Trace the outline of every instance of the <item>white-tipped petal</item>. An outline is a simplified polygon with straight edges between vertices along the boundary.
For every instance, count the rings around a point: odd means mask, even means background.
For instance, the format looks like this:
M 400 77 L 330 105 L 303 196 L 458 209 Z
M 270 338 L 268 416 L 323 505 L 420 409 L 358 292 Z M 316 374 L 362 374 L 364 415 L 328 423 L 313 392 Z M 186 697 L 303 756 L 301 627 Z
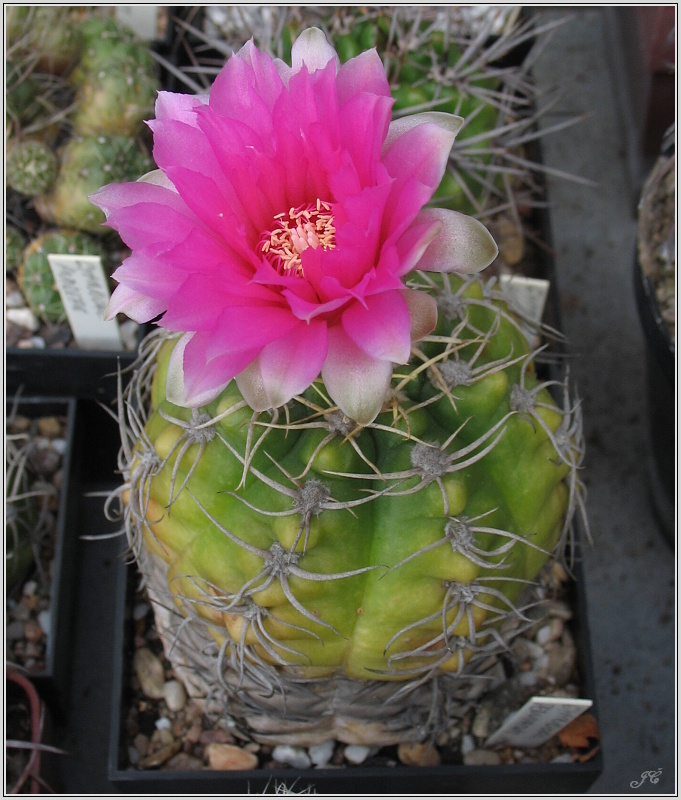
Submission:
M 475 218 L 452 210 L 438 208 L 422 209 L 416 221 L 441 221 L 442 230 L 426 249 L 421 259 L 417 265 L 417 269 L 425 271 L 472 273 L 478 272 L 491 264 L 498 254 L 498 247 L 492 236 L 484 225 Z
M 161 186 L 177 193 L 177 189 L 161 169 L 156 169 L 146 173 L 136 180 L 143 182 Z
M 273 407 L 266 392 L 263 380 L 258 363 L 257 357 L 240 373 L 235 378 L 238 387 L 244 399 L 254 411 L 263 411 Z
M 322 376 L 327 392 L 343 413 L 361 425 L 366 425 L 373 421 L 383 407 L 392 379 L 393 366 L 391 362 L 375 360 L 369 357 L 358 348 L 339 326 L 338 326 L 329 330 L 329 350 L 322 372 Z
M 166 398 L 172 403 L 179 406 L 185 406 L 184 395 L 184 370 L 183 366 L 184 356 L 184 351 L 187 345 L 192 338 L 192 334 L 186 334 L 179 339 L 174 348 L 169 358 L 166 381 Z
M 298 73 L 304 64 L 310 73 L 324 68 L 334 58 L 336 62 L 337 68 L 341 65 L 335 50 L 329 43 L 321 28 L 312 27 L 305 30 L 298 36 L 293 44 L 291 53 L 292 63 L 292 73 Z
M 464 119 L 462 117 L 444 112 L 429 111 L 399 118 L 391 122 L 389 128 L 387 135 L 382 148 L 384 152 L 401 136 L 413 128 L 426 123 L 435 124 L 444 129 L 450 131 L 454 138 L 461 129 L 464 123 Z

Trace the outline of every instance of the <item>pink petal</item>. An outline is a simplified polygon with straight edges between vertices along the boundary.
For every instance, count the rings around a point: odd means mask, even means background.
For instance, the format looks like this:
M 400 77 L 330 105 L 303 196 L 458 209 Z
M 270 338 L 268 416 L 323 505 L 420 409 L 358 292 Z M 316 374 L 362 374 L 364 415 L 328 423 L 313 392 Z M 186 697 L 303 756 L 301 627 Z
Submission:
M 342 105 L 357 94 L 364 93 L 382 96 L 390 98 L 390 89 L 383 64 L 375 48 L 362 53 L 343 64 L 338 71 L 337 78 L 337 88 L 339 103 Z
M 239 388 L 249 405 L 256 410 L 279 407 L 298 394 L 302 393 L 319 375 L 327 352 L 327 328 L 326 323 L 314 320 L 311 324 L 301 323 L 284 336 L 265 347 L 257 358 L 236 378 Z
M 160 91 L 157 96 L 155 107 L 155 120 L 173 120 L 185 123 L 191 125 L 195 125 L 196 121 L 196 113 L 197 109 L 208 103 L 208 95 L 193 95 L 164 91 Z
M 368 425 L 380 412 L 391 384 L 393 366 L 390 361 L 378 361 L 369 357 L 355 345 L 339 325 L 329 329 L 329 350 L 322 371 L 322 377 L 329 395 L 343 413 L 361 425 Z
M 434 124 L 450 132 L 454 138 L 463 127 L 464 121 L 463 117 L 442 112 L 428 111 L 397 118 L 391 122 L 383 147 L 385 152 L 402 136 L 413 128 L 426 124 Z
M 402 292 L 392 291 L 365 297 L 365 306 L 355 302 L 343 313 L 342 324 L 345 332 L 359 348 L 369 357 L 378 361 L 388 361 L 403 364 L 409 360 L 411 350 L 410 321 L 409 309 Z
M 173 351 L 169 360 L 166 384 L 166 395 L 169 401 L 177 405 L 188 407 L 197 407 L 207 404 L 216 398 L 234 376 L 243 370 L 247 364 L 254 359 L 258 352 L 242 351 L 221 356 L 208 361 L 205 350 L 210 343 L 210 336 L 202 333 L 187 333 L 179 340 Z
M 417 219 L 411 226 L 397 241 L 396 247 L 400 264 L 398 274 L 402 276 L 413 270 L 419 262 L 431 242 L 437 237 L 441 230 L 441 223 L 437 220 L 421 220 Z
M 250 305 L 233 305 L 223 308 L 220 316 L 207 334 L 210 338 L 205 347 L 206 358 L 211 360 L 225 354 L 233 354 L 241 350 L 260 352 L 264 346 L 287 334 L 299 322 L 287 307 L 278 307 L 261 303 Z
M 418 264 L 418 269 L 426 271 L 472 273 L 482 270 L 494 261 L 498 253 L 498 248 L 492 236 L 482 223 L 470 216 L 451 210 L 437 208 L 423 209 L 419 216 L 419 222 L 427 222 L 438 221 L 442 226 L 441 231 L 428 247 Z

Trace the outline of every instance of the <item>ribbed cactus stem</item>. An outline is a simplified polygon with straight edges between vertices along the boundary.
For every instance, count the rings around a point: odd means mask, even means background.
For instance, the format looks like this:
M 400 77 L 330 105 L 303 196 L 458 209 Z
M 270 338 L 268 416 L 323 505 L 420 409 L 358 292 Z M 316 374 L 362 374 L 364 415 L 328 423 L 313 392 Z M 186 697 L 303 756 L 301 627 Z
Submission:
M 495 283 L 449 277 L 439 281 L 417 274 L 411 283 L 433 294 L 442 308 L 437 329 L 414 347 L 411 363 L 397 368 L 382 411 L 373 423 L 361 427 L 338 411 L 319 382 L 281 409 L 256 414 L 244 402 L 233 382 L 210 405 L 194 410 L 174 406 L 165 399 L 165 374 L 175 340 L 159 333 L 146 340 L 140 365 L 120 402 L 124 485 L 115 495 L 123 500 L 127 535 L 149 586 L 170 659 L 193 691 L 221 703 L 224 717 L 246 735 L 262 740 L 310 742 L 327 733 L 344 741 L 394 742 L 421 737 L 445 724 L 435 705 L 456 706 L 466 694 L 484 690 L 486 672 L 516 634 L 542 613 L 536 582 L 546 561 L 563 553 L 574 514 L 583 509 L 583 486 L 577 477 L 583 448 L 579 402 L 570 402 L 567 381 L 536 375 L 534 365 L 543 350 L 530 347 L 521 322 Z M 566 394 L 562 409 L 550 394 L 559 387 Z M 407 695 L 413 703 L 408 713 L 398 699 Z

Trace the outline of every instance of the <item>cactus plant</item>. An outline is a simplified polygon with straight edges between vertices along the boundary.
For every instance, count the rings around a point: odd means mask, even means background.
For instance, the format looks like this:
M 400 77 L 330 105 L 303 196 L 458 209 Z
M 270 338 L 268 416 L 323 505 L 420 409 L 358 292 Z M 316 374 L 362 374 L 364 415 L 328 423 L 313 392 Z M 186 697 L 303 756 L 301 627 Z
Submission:
M 23 195 L 33 197 L 47 192 L 52 186 L 57 177 L 58 169 L 58 163 L 56 155 L 50 147 L 42 141 L 30 137 L 16 141 L 8 141 L 6 163 L 6 181 L 8 186 Z
M 109 182 L 135 179 L 148 171 L 154 164 L 138 141 L 128 136 L 83 135 L 69 139 L 61 149 L 59 155 L 59 174 L 51 189 L 34 200 L 35 209 L 43 220 L 59 226 L 75 228 L 89 233 L 102 235 L 107 232 L 101 227 L 105 216 L 88 199 L 90 194 Z
M 476 216 L 496 232 L 496 226 L 523 231 L 527 209 L 542 203 L 539 177 L 547 170 L 532 149 L 535 141 L 556 129 L 576 124 L 580 119 L 571 117 L 553 126 L 544 124 L 540 134 L 536 122 L 557 100 L 552 93 L 540 97 L 531 74 L 535 54 L 547 46 L 553 33 L 565 20 L 558 19 L 540 24 L 521 15 L 518 7 L 488 7 L 480 14 L 465 6 L 433 7 L 409 6 L 262 6 L 250 8 L 225 6 L 205 8 L 203 27 L 185 23 L 183 46 L 193 51 L 188 69 L 175 73 L 193 92 L 204 93 L 215 75 L 219 56 L 228 57 L 252 35 L 256 44 L 276 57 L 288 59 L 295 36 L 309 24 L 323 29 L 343 61 L 374 45 L 382 58 L 395 103 L 392 110 L 395 117 L 431 110 L 461 115 L 465 122 L 450 154 L 448 166 L 432 202 Z M 561 177 L 582 182 L 580 177 L 560 173 Z
M 75 102 L 76 108 L 72 120 L 75 133 L 88 134 L 125 135 L 132 136 L 140 132 L 141 123 L 152 114 L 157 92 L 161 89 L 157 66 L 144 42 L 136 41 L 132 33 L 112 19 L 95 17 L 82 24 L 81 30 L 84 40 L 84 47 L 78 66 L 71 76 L 71 80 L 77 87 Z
M 29 306 L 40 320 L 55 323 L 66 321 L 66 312 L 59 293 L 55 285 L 54 277 L 48 259 L 48 254 L 72 254 L 100 256 L 106 264 L 107 252 L 99 239 L 81 231 L 66 229 L 55 229 L 42 234 L 36 238 L 25 248 L 17 275 L 17 282 Z
M 16 226 L 11 224 L 7 224 L 5 230 L 5 269 L 6 273 L 16 271 L 20 265 L 27 242 L 26 238 L 22 231 Z
M 134 376 L 119 399 L 124 485 L 114 494 L 124 502 L 125 529 L 151 594 L 170 659 L 192 690 L 222 704 L 220 713 L 245 736 L 264 741 L 312 742 L 332 738 L 382 745 L 436 734 L 484 682 L 485 670 L 529 619 L 535 580 L 553 553 L 562 553 L 575 511 L 582 509 L 580 405 L 570 399 L 568 382 L 536 374 L 537 353 L 496 283 L 467 276 L 491 264 L 497 249 L 481 223 L 454 210 L 424 208 L 438 187 L 462 119 L 449 114 L 418 114 L 390 122 L 390 88 L 377 53 L 363 53 L 341 65 L 319 28 L 303 32 L 292 47 L 292 68 L 247 45 L 227 62 L 207 98 L 161 95 L 153 125 L 158 172 L 135 184 L 106 187 L 93 198 L 134 253 L 118 270 L 109 315 L 124 309 L 141 322 L 162 314 L 163 331 L 145 340 Z M 551 395 L 557 386 L 567 398 L 562 409 Z

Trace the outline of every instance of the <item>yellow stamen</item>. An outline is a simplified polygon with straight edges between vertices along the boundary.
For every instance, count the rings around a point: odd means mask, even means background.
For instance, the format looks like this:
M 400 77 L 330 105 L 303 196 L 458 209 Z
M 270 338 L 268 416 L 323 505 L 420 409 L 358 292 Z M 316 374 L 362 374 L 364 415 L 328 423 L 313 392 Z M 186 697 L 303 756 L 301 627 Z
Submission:
M 296 208 L 290 208 L 287 214 L 282 212 L 274 216 L 275 226 L 271 231 L 265 231 L 260 240 L 260 249 L 262 254 L 267 256 L 269 262 L 279 274 L 304 278 L 301 255 L 309 246 L 316 250 L 319 246 L 324 250 L 335 249 L 335 226 L 330 204 L 317 197 L 316 204 L 306 204 Z

